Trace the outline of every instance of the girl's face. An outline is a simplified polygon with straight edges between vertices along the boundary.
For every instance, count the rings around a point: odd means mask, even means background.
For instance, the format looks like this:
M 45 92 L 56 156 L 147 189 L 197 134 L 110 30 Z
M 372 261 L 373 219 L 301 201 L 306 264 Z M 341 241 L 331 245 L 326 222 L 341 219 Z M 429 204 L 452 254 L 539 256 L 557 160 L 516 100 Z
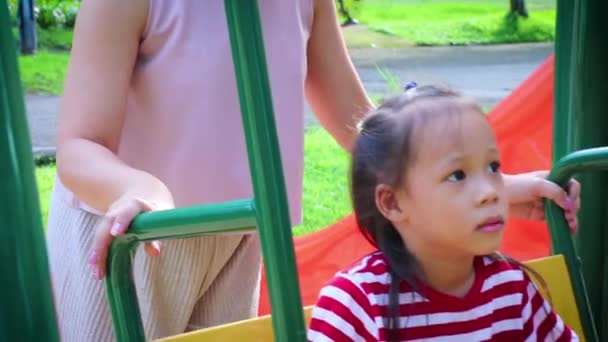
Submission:
M 465 257 L 488 254 L 496 251 L 500 245 L 508 209 L 503 181 L 499 166 L 499 154 L 493 131 L 482 114 L 471 109 L 458 114 L 441 116 L 431 119 L 416 130 L 412 138 L 414 153 L 404 176 L 404 182 L 394 193 L 395 204 L 402 214 L 393 222 L 410 250 L 415 254 L 422 252 L 442 257 Z

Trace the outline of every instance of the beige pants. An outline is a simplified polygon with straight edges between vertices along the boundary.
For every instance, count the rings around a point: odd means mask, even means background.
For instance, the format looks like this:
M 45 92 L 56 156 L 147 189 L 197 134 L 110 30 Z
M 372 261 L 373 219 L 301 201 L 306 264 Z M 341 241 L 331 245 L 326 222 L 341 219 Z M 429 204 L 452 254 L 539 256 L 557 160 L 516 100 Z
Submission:
M 145 332 L 148 340 L 179 334 L 188 331 L 253 317 L 257 314 L 259 295 L 261 260 L 258 234 L 240 234 L 167 241 L 163 242 L 161 257 L 149 257 L 141 248 L 136 252 L 133 269 Z M 115 341 L 112 323 L 106 297 L 104 283 L 94 279 L 87 262 L 95 225 L 100 220 L 98 216 L 71 207 L 53 194 L 49 216 L 47 242 L 56 311 L 62 341 L 94 342 Z

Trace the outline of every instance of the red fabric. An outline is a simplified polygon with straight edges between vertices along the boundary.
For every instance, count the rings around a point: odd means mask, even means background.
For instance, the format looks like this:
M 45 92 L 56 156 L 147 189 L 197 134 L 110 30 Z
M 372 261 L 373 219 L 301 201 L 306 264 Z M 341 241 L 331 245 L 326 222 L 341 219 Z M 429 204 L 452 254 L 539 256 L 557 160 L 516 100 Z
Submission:
M 554 58 L 551 56 L 487 116 L 495 130 L 501 153 L 501 167 L 505 173 L 517 173 L 541 169 L 549 169 L 551 165 L 553 96 L 553 80 Z M 305 306 L 315 304 L 320 289 L 337 272 L 372 251 L 373 247 L 359 234 L 354 218 L 350 215 L 325 228 L 305 236 L 295 237 L 294 241 L 302 301 Z M 521 220 L 509 219 L 501 250 L 504 253 L 521 261 L 550 255 L 550 237 L 546 224 Z M 259 315 L 270 314 L 270 309 L 265 272 L 263 273 L 260 297 Z
M 501 167 L 505 173 L 517 173 L 550 168 L 552 159 L 553 100 L 554 68 L 554 59 L 552 55 L 521 85 L 516 89 L 489 114 L 489 119 L 496 133 L 501 153 Z M 507 225 L 501 251 L 521 261 L 550 255 L 550 238 L 548 226 L 544 223 L 510 219 Z

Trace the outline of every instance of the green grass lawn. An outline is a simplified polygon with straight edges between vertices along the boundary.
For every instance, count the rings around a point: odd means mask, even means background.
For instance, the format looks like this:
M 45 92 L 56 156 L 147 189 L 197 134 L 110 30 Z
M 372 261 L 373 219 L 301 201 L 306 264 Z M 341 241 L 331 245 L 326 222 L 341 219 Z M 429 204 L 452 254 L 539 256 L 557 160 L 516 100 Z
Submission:
M 294 234 L 299 235 L 314 231 L 336 221 L 352 211 L 348 186 L 349 156 L 333 139 L 326 131 L 320 128 L 312 128 L 306 131 L 305 140 L 303 199 L 303 213 L 304 221 L 302 225 L 295 228 Z
M 300 235 L 317 230 L 335 222 L 352 211 L 349 199 L 348 180 L 348 154 L 337 145 L 326 131 L 320 128 L 313 128 L 307 131 L 305 138 L 305 162 L 303 200 L 304 223 L 294 229 L 294 235 Z M 50 194 L 56 172 L 54 165 L 36 167 L 36 176 L 43 222 L 46 224 Z
M 554 40 L 555 20 L 555 1 L 542 0 L 532 1 L 527 1 L 530 14 L 528 19 L 507 17 L 509 2 L 505 0 L 470 0 L 466 1 L 428 0 L 362 0 L 354 11 L 353 16 L 372 31 L 379 32 L 398 37 L 417 45 L 483 44 L 550 41 Z
M 64 52 L 56 52 L 40 51 L 34 55 L 24 56 L 19 56 L 20 74 L 25 89 L 27 93 L 41 93 L 58 95 L 61 94 L 67 66 L 69 59 L 69 54 Z
M 50 31 L 44 30 L 38 30 L 39 49 L 52 50 L 67 51 L 71 49 L 73 37 L 73 31 L 68 29 L 63 30 L 54 30 Z
M 49 31 L 47 30 L 37 29 L 38 47 L 38 51 L 33 55 L 20 55 L 18 60 L 20 67 L 21 78 L 27 93 L 40 93 L 58 95 L 62 92 L 63 81 L 69 59 L 69 51 L 71 48 L 73 36 L 73 31 L 60 29 Z M 18 43 L 19 37 L 16 27 L 13 31 Z
M 56 170 L 54 165 L 47 165 L 47 166 L 36 167 L 35 173 L 37 184 L 38 191 L 39 195 L 41 213 L 44 225 L 46 226 L 46 220 L 47 222 L 49 203 L 50 195 L 53 185 L 55 177 Z

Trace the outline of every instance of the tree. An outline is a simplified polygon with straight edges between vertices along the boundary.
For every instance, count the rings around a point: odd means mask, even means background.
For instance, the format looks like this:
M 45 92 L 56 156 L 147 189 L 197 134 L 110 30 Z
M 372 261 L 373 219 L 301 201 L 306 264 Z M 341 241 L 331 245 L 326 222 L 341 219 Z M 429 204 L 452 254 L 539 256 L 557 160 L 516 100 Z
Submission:
M 527 10 L 525 6 L 525 0 L 510 0 L 510 14 L 527 18 L 528 14 Z

